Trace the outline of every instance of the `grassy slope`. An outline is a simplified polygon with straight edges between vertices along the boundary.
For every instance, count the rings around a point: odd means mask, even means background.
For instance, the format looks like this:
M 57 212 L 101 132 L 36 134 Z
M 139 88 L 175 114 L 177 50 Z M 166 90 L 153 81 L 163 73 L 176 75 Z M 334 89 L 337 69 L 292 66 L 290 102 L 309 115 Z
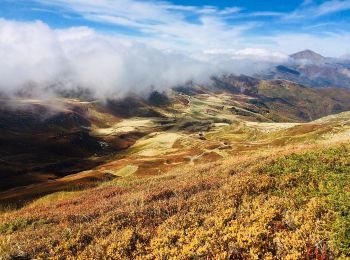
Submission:
M 338 145 L 334 147 L 312 146 L 304 146 L 297 148 L 286 147 L 272 154 L 234 157 L 223 162 L 193 167 L 181 168 L 166 175 L 143 180 L 134 178 L 115 180 L 87 192 L 48 197 L 17 211 L 3 213 L 0 217 L 0 254 L 5 258 L 10 256 L 91 258 L 100 259 L 106 256 L 113 258 L 134 258 L 147 259 L 176 257 L 181 258 L 203 257 L 214 258 L 270 258 L 275 257 L 289 259 L 332 256 L 339 257 L 350 257 L 350 189 L 350 145 Z
M 346 90 L 340 89 L 335 90 L 331 88 L 327 89 L 317 89 L 306 87 L 304 87 L 292 82 L 279 80 L 281 81 L 261 81 L 258 86 L 258 94 L 263 97 L 272 98 L 274 101 L 265 101 L 266 105 L 269 107 L 271 112 L 269 116 L 272 119 L 279 121 L 283 120 L 287 122 L 293 121 L 295 122 L 315 120 L 315 119 L 343 111 L 349 110 L 349 102 L 347 101 L 350 97 L 350 92 Z
M 350 257 L 348 205 L 349 197 L 349 146 L 338 146 L 330 149 L 322 145 L 306 146 L 307 143 L 323 140 L 349 140 L 349 112 L 305 124 L 290 125 L 270 123 L 247 123 L 242 118 L 232 114 L 230 107 L 236 103 L 241 105 L 246 98 L 239 95 L 235 98 L 243 101 L 232 100 L 229 94 L 216 95 L 199 95 L 192 97 L 188 105 L 174 104 L 174 108 L 157 108 L 160 112 L 176 119 L 173 127 L 165 131 L 157 125 L 159 133 L 147 135 L 125 151 L 125 159 L 116 158 L 92 170 L 91 174 L 113 174 L 121 177 L 88 190 L 55 193 L 42 198 L 18 210 L 5 210 L 0 215 L 0 259 L 18 256 L 34 257 L 83 258 L 102 258 L 107 255 L 113 258 L 167 258 L 172 257 L 189 258 L 198 256 L 204 258 L 266 258 L 273 257 L 294 259 L 303 257 L 342 256 Z M 130 119 L 97 126 L 92 129 L 101 134 L 101 129 L 107 131 L 106 138 L 110 136 L 109 130 L 118 134 L 119 127 L 131 127 L 135 119 Z M 168 138 L 159 138 L 175 132 L 181 136 L 174 143 Z M 162 173 L 161 177 L 139 178 L 139 173 L 150 175 Z M 219 161 L 201 165 L 211 159 Z M 191 165 L 192 158 L 196 158 L 195 166 Z M 225 120 L 229 120 L 233 123 L 229 126 Z M 100 115 L 95 115 L 98 123 Z M 147 149 L 147 154 L 139 153 Z
M 228 91 L 234 95 L 236 101 L 240 93 L 246 97 L 241 96 L 243 102 L 234 109 L 233 112 L 244 117 L 260 121 L 289 122 L 305 122 L 319 118 L 327 115 L 349 110 L 350 106 L 348 101 L 350 98 L 350 91 L 345 89 L 333 88 L 317 89 L 303 86 L 293 82 L 285 80 L 259 80 L 249 77 L 241 75 L 241 76 L 228 75 L 220 78 L 215 78 L 215 87 L 220 90 Z M 250 100 L 245 98 L 249 95 Z

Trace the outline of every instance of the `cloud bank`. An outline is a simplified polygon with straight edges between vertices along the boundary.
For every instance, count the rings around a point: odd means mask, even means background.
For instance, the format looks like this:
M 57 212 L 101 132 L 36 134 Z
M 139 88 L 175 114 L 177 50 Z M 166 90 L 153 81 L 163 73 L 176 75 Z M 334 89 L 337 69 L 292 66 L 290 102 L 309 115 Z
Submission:
M 14 95 L 25 87 L 30 89 L 30 94 L 38 98 L 54 95 L 53 90 L 58 88 L 64 90 L 74 90 L 78 88 L 87 88 L 98 98 L 115 97 L 121 97 L 130 92 L 142 92 L 152 89 L 164 90 L 191 80 L 200 83 L 206 82 L 211 75 L 222 73 L 255 73 L 257 69 L 262 69 L 261 64 L 268 64 L 275 59 L 279 62 L 286 57 L 281 54 L 271 53 L 261 49 L 229 50 L 228 51 L 212 50 L 193 52 L 163 50 L 152 47 L 143 42 L 115 36 L 101 34 L 87 27 L 79 27 L 57 30 L 40 21 L 24 23 L 0 19 L 0 83 L 0 92 L 10 95 Z M 258 61 L 261 66 L 251 66 Z
M 223 73 L 246 74 L 253 74 L 265 69 L 269 66 L 282 63 L 288 59 L 288 54 L 306 49 L 311 49 L 326 56 L 340 55 L 349 51 L 350 34 L 346 21 L 336 20 L 334 24 L 321 19 L 350 9 L 350 0 L 332 0 L 321 3 L 307 0 L 293 11 L 286 12 L 247 10 L 243 7 L 235 6 L 226 7 L 178 5 L 169 1 L 109 0 L 49 0 L 30 0 L 28 6 L 32 7 L 32 15 L 39 15 L 34 9 L 55 14 L 61 23 L 84 24 L 90 27 L 67 27 L 57 30 L 58 25 L 46 16 L 36 16 L 47 22 L 35 21 L 22 22 L 0 19 L 0 94 L 13 95 L 24 92 L 38 98 L 53 97 L 57 90 L 66 92 L 87 88 L 96 98 L 122 97 L 129 92 L 143 93 L 151 89 L 164 90 L 191 80 L 200 83 L 206 83 L 211 76 Z M 25 14 L 26 7 L 19 4 L 12 7 L 17 11 L 21 5 Z M 342 27 L 334 26 L 341 22 Z

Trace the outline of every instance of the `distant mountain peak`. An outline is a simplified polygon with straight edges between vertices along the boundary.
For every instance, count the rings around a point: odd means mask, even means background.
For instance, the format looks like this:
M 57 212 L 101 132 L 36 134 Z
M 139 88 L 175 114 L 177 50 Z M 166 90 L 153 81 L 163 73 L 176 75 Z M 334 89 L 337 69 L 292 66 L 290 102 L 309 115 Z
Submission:
M 289 56 L 294 59 L 299 59 L 315 61 L 321 61 L 325 59 L 325 57 L 311 50 L 308 49 L 306 50 L 292 54 L 292 55 Z

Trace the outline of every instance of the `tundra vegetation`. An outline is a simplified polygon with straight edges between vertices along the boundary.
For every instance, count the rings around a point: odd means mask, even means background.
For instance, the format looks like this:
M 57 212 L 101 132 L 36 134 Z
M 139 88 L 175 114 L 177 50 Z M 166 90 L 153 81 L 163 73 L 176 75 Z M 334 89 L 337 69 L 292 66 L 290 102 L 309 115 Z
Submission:
M 287 147 L 276 152 L 272 155 L 262 154 L 195 166 L 179 168 L 161 176 L 144 179 L 132 177 L 110 181 L 90 190 L 81 192 L 63 192 L 49 195 L 27 205 L 20 209 L 6 210 L 1 214 L 0 239 L 1 257 L 8 258 L 18 256 L 32 258 L 91 258 L 140 259 L 195 258 L 238 259 L 242 258 L 325 259 L 336 257 L 345 258 L 350 256 L 349 244 L 350 240 L 350 175 L 350 145 L 338 144 L 334 146 L 311 146 Z
M 326 99 L 324 108 L 305 107 L 305 98 L 298 90 L 310 92 L 310 98 L 321 99 L 320 93 L 331 90 L 314 91 L 285 81 L 279 90 L 273 83 L 261 82 L 254 95 L 230 92 L 212 92 L 189 95 L 178 92 L 165 103 L 157 102 L 162 95 L 152 96 L 152 104 L 132 107 L 129 116 L 123 117 L 90 102 L 74 104 L 81 107 L 79 121 L 85 120 L 83 130 L 89 143 L 83 157 L 93 165 L 76 173 L 38 181 L 24 187 L 13 188 L 0 193 L 0 259 L 9 259 L 230 259 L 346 259 L 350 257 L 350 112 L 322 117 L 331 114 L 335 100 Z M 67 147 L 72 146 L 65 131 L 72 130 L 61 128 L 62 136 L 67 139 Z M 69 122 L 76 131 L 78 122 L 72 116 Z M 58 127 L 59 120 L 47 128 L 49 133 Z M 145 116 L 145 111 L 152 111 L 152 116 Z M 1 131 L 18 131 L 17 127 Z M 100 150 L 94 150 L 96 139 Z M 340 105 L 346 106 L 345 95 Z M 257 92 L 265 94 L 259 98 Z M 70 111 L 67 115 L 77 115 Z

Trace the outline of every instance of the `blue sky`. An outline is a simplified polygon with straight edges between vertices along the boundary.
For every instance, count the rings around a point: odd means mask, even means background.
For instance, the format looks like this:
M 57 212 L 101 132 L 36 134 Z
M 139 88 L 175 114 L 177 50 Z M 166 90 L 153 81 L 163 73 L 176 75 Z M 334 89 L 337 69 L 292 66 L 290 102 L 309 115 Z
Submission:
M 259 48 L 288 52 L 295 51 L 301 48 L 312 48 L 327 55 L 339 55 L 350 52 L 350 48 L 338 42 L 349 40 L 350 29 L 350 0 L 331 0 L 327 1 L 305 0 L 278 1 L 228 0 L 217 1 L 209 0 L 177 0 L 167 1 L 145 0 L 13 0 L 2 0 L 0 15 L 3 19 L 27 22 L 39 20 L 47 24 L 54 29 L 60 29 L 83 26 L 93 29 L 98 32 L 123 37 L 130 37 L 147 42 L 155 46 L 163 48 L 198 49 L 226 48 L 230 49 Z

